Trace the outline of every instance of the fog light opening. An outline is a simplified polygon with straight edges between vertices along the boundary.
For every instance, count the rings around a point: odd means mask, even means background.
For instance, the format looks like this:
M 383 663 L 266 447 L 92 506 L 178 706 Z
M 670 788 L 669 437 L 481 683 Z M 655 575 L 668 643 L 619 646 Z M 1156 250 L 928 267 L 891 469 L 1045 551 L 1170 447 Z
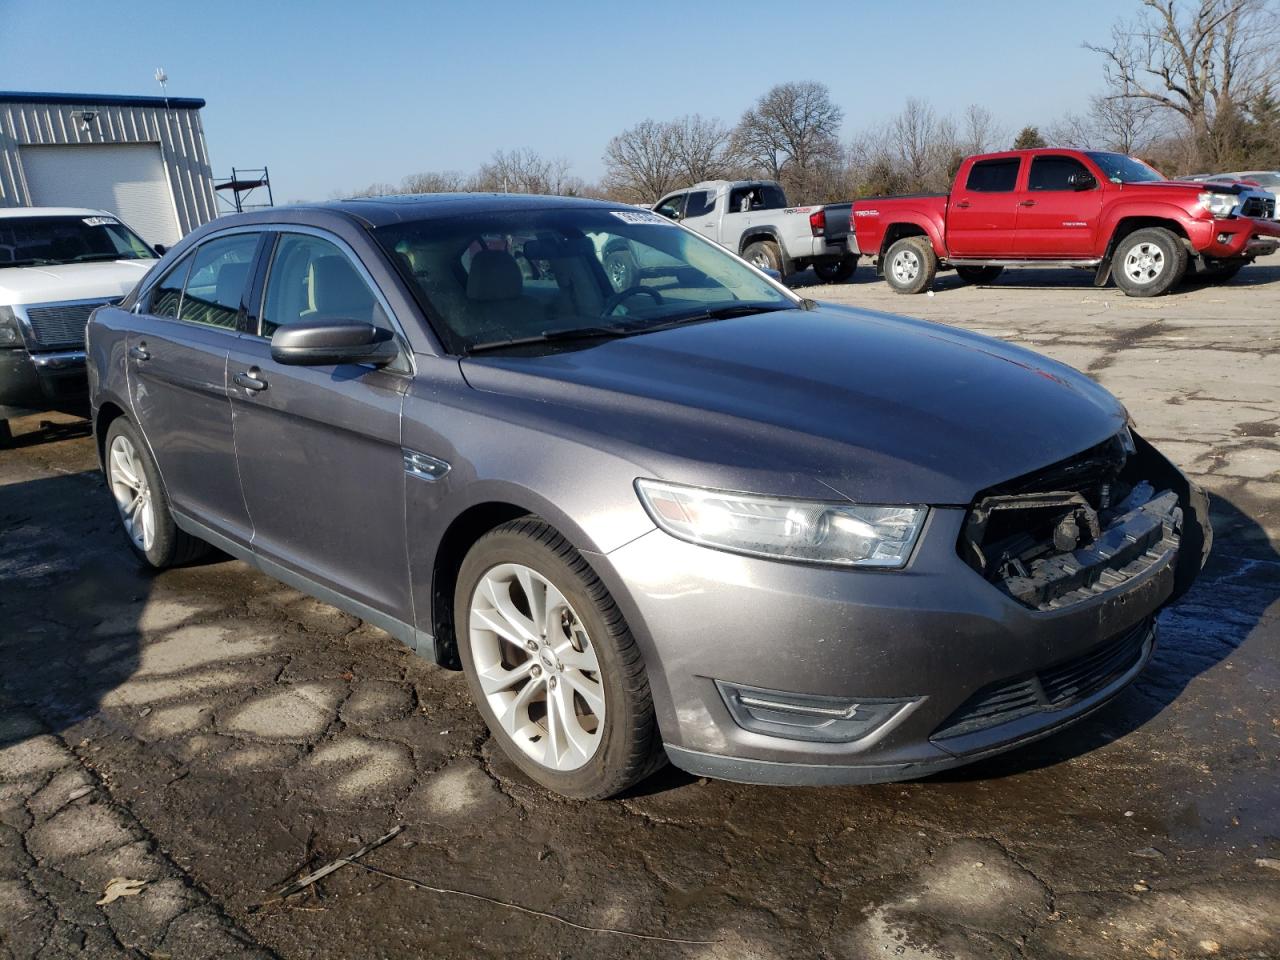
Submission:
M 734 684 L 717 680 L 716 685 L 734 721 L 744 730 L 787 739 L 819 742 L 846 743 L 862 739 L 881 728 L 916 698 L 846 698 L 784 692 Z

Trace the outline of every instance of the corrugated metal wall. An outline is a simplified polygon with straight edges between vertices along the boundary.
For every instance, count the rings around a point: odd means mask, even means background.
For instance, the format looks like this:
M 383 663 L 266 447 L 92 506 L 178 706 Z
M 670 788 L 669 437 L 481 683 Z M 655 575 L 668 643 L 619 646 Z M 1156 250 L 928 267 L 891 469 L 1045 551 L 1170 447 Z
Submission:
M 0 206 L 29 206 L 30 198 L 22 172 L 19 148 L 28 145 L 112 143 L 158 143 L 162 151 L 180 228 L 184 234 L 218 215 L 212 175 L 198 109 L 105 105 L 76 105 L 33 102 L 29 103 L 0 103 Z M 86 110 L 97 113 L 86 132 L 79 117 Z

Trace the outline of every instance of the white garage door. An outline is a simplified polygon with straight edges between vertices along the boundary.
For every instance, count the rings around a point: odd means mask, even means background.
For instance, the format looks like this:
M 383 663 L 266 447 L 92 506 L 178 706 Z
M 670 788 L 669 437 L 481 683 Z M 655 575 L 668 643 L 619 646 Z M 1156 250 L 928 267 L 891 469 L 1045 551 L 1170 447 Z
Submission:
M 171 245 L 180 239 L 174 204 L 158 144 L 31 145 L 20 148 L 20 158 L 33 206 L 71 206 L 104 209 L 116 214 L 149 242 Z

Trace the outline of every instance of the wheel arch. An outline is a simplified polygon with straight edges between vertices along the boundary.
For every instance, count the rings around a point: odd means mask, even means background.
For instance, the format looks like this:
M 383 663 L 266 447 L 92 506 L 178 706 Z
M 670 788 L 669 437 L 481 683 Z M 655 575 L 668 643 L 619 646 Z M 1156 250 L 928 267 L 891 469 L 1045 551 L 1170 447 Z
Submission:
M 118 418 L 127 416 L 125 409 L 119 404 L 112 400 L 106 400 L 100 403 L 95 413 L 93 423 L 93 430 L 96 450 L 100 467 L 105 470 L 106 458 L 106 435 L 112 423 Z
M 925 237 L 930 242 L 936 256 L 940 258 L 944 255 L 940 239 L 930 224 L 914 219 L 896 221 L 888 225 L 883 232 L 876 260 L 877 273 L 883 275 L 883 258 L 892 245 L 902 239 L 915 236 Z

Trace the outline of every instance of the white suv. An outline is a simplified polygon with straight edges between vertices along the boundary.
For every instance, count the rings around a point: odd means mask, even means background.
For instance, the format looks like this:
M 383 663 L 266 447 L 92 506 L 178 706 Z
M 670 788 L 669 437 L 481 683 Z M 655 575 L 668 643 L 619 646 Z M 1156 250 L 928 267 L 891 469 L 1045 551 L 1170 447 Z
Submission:
M 54 409 L 79 409 L 87 396 L 84 345 L 85 326 L 92 309 L 125 296 L 157 260 L 157 252 L 112 214 L 89 208 L 0 208 L 0 444 L 9 440 L 8 418 L 29 412 Z

